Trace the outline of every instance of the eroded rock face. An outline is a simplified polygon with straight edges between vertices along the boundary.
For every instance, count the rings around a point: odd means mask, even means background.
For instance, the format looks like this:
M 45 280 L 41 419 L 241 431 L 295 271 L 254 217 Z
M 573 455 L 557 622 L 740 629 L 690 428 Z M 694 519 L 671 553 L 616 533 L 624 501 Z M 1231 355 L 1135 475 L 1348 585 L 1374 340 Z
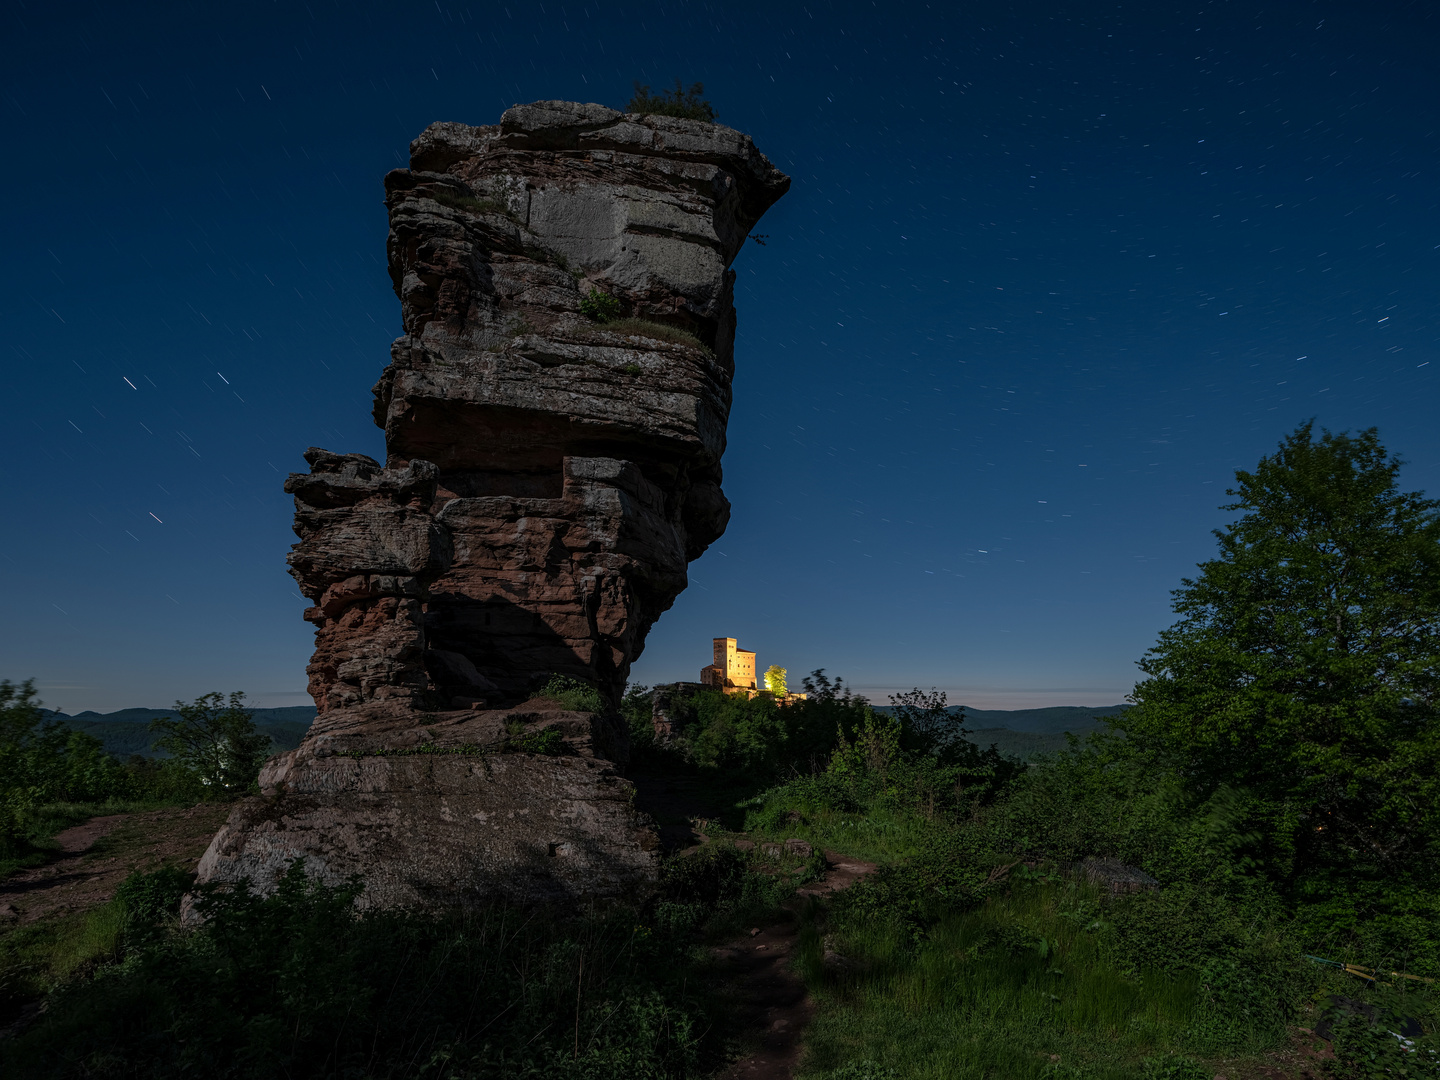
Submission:
M 433 124 L 411 146 L 411 168 L 387 175 L 388 260 L 405 328 L 375 389 L 375 421 L 385 429 L 387 461 L 310 449 L 310 473 L 290 476 L 299 540 L 289 559 L 317 630 L 309 684 L 320 715 L 301 747 L 272 761 L 262 776 L 263 796 L 240 805 L 201 863 L 202 880 L 250 878 L 264 889 L 297 857 L 311 873 L 338 882 L 357 872 L 367 879 L 367 902 L 383 905 L 639 896 L 653 880 L 658 847 L 616 770 L 627 754 L 622 726 L 529 696 L 552 673 L 578 676 L 614 705 L 651 626 L 685 586 L 687 565 L 724 531 L 730 508 L 719 486 L 734 360 L 733 260 L 758 219 L 790 185 L 744 134 L 714 124 L 620 113 L 597 105 L 544 101 L 510 109 L 497 127 Z M 608 321 L 596 321 L 599 294 L 609 298 Z

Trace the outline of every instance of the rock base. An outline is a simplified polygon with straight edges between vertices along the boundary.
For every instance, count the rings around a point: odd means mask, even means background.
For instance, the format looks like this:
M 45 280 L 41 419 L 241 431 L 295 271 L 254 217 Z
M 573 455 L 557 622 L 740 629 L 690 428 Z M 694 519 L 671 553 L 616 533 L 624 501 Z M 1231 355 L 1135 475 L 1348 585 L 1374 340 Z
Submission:
M 380 746 L 362 730 L 314 736 L 298 749 L 271 760 L 262 776 L 262 794 L 239 802 L 199 863 L 199 881 L 234 884 L 245 878 L 261 894 L 272 891 L 294 861 L 301 860 L 307 876 L 337 886 L 357 876 L 365 885 L 358 906 L 414 909 L 471 908 L 497 902 L 531 905 L 583 900 L 640 904 L 655 891 L 661 847 L 652 821 L 633 807 L 633 787 L 608 760 L 594 755 L 595 736 L 609 727 L 594 715 L 531 703 L 519 710 L 428 715 L 415 740 L 392 737 Z M 514 752 L 549 731 L 561 754 Z

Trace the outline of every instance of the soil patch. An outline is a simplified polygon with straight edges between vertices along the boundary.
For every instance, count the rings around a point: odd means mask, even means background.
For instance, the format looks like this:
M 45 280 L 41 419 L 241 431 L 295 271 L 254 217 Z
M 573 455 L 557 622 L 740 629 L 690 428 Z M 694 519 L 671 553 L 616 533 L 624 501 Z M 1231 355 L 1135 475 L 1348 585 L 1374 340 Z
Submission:
M 59 833 L 55 838 L 64 854 L 45 866 L 17 871 L 0 882 L 0 923 L 14 925 L 97 906 L 110 900 L 119 884 L 134 870 L 150 870 L 168 861 L 192 870 L 231 809 L 228 804 L 201 804 L 188 808 L 174 808 L 99 817 Z
M 874 864 L 825 850 L 827 869 L 821 878 L 798 890 L 796 898 L 786 905 L 783 918 L 766 927 L 755 927 L 747 934 L 714 950 L 720 967 L 741 1005 L 748 1029 L 758 1033 L 758 1045 L 721 1074 L 721 1080 L 789 1080 L 800 1061 L 803 1035 L 814 1009 L 800 976 L 792 969 L 800 925 L 797 912 L 810 896 L 831 896 L 876 869 Z
M 54 840 L 62 852 L 72 855 L 82 853 L 91 848 L 95 843 L 117 827 L 130 815 L 118 814 L 95 817 L 86 822 L 62 831 L 54 836 Z

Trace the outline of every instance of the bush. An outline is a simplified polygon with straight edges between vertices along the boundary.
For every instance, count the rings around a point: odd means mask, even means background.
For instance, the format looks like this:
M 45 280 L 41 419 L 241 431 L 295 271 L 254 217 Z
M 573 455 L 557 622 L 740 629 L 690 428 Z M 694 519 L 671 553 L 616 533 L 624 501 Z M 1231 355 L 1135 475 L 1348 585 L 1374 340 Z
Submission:
M 717 121 L 717 113 L 711 104 L 703 98 L 704 88 L 703 83 L 695 82 L 687 91 L 677 77 L 673 90 L 662 90 L 655 94 L 648 85 L 634 82 L 634 93 L 626 111 L 633 113 L 671 116 L 711 123 Z
M 583 316 L 599 323 L 609 323 L 619 319 L 621 312 L 621 304 L 619 299 L 592 287 L 587 296 L 580 301 L 580 311 Z
M 653 688 L 642 684 L 627 685 L 619 708 L 628 728 L 632 756 L 637 756 L 653 750 L 655 744 L 653 700 Z
M 34 809 L 49 802 L 99 802 L 132 794 L 125 771 L 94 736 L 69 729 L 62 721 L 45 717 L 30 680 L 17 685 L 5 679 L 0 682 L 0 859 L 20 855 L 31 848 L 31 826 Z
M 1335 1058 L 1324 1063 L 1324 1074 L 1336 1080 L 1400 1080 L 1416 1077 L 1440 1078 L 1440 1037 L 1436 1034 L 1434 993 L 1405 993 L 1398 988 L 1373 986 L 1366 995 L 1371 1001 L 1364 1002 L 1343 996 L 1329 996 L 1322 1011 Z
M 453 1080 L 509 1077 L 658 1078 L 690 1076 L 719 1064 L 724 1047 L 683 941 L 636 925 L 632 913 L 567 920 L 499 908 L 442 918 L 396 912 L 358 912 L 355 885 L 329 886 L 307 879 L 297 861 L 273 895 L 262 899 L 243 887 L 227 891 L 202 888 L 196 904 L 207 920 L 193 933 L 165 933 L 137 946 L 99 978 L 58 991 L 35 1026 L 6 1047 L 6 1076 L 58 1078 L 104 1075 L 162 1077 L 200 1075 L 229 1078 L 439 1075 Z M 127 883 L 126 911 L 170 913 L 175 880 L 152 876 Z
M 174 865 L 166 864 L 151 872 L 134 871 L 118 886 L 113 900 L 123 911 L 127 943 L 138 943 L 152 939 L 173 919 L 178 916 L 182 897 L 193 888 L 194 876 Z
M 833 755 L 838 738 L 863 726 L 870 709 L 866 700 L 846 694 L 816 694 L 808 699 L 781 705 L 772 696 L 761 694 L 753 698 L 708 688 L 673 698 L 670 711 L 673 737 L 669 752 L 705 772 L 763 786 L 782 778 L 813 774 L 824 769 Z M 649 722 L 637 701 L 629 714 L 633 728 Z
M 557 702 L 566 708 L 577 711 L 602 712 L 606 711 L 604 703 L 598 690 L 589 684 L 570 676 L 555 674 L 550 677 L 537 693 L 537 696 L 548 698 Z

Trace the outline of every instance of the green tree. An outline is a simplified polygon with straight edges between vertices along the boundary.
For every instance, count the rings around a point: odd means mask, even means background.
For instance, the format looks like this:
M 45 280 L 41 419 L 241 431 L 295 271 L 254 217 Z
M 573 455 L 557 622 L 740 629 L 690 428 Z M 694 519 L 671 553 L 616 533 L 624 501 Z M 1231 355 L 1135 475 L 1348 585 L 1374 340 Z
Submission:
M 35 803 L 37 794 L 33 769 L 34 750 L 43 717 L 39 702 L 35 700 L 33 682 L 29 681 L 17 685 L 8 680 L 0 681 L 0 856 L 23 848 L 27 813 Z
M 1271 843 L 1272 873 L 1296 872 L 1303 892 L 1307 873 L 1327 867 L 1344 879 L 1378 881 L 1425 866 L 1440 820 L 1440 726 L 1437 721 L 1440 648 L 1440 503 L 1396 486 L 1402 462 L 1387 455 L 1375 430 L 1315 436 L 1306 422 L 1251 472 L 1237 471 L 1229 509 L 1241 513 L 1218 537 L 1220 554 L 1172 594 L 1178 620 L 1139 664 L 1146 677 L 1134 690 L 1135 706 L 1116 722 L 1133 737 L 1164 749 L 1202 796 L 1227 784 L 1250 792 Z
M 38 805 L 52 801 L 97 802 L 126 793 L 127 777 L 122 767 L 105 751 L 100 740 L 87 733 L 71 730 L 64 722 L 46 715 L 34 693 L 33 680 L 18 684 L 0 680 L 0 845 L 13 846 L 25 832 L 29 811 Z
M 632 113 L 664 115 L 713 123 L 717 118 L 717 113 L 711 104 L 703 98 L 704 88 L 703 83 L 695 82 L 687 92 L 677 77 L 673 90 L 667 91 L 662 89 L 657 93 L 652 93 L 650 86 L 634 82 L 634 94 L 626 110 Z
M 850 780 L 868 776 L 883 782 L 901 754 L 902 723 L 894 717 L 866 709 L 862 727 L 849 739 L 842 729 L 827 769 L 830 775 Z
M 787 669 L 776 665 L 772 665 L 764 672 L 763 681 L 765 689 L 777 695 L 788 695 L 787 676 Z
M 270 739 L 257 731 L 241 692 L 230 693 L 228 701 L 217 691 L 197 698 L 193 703 L 176 702 L 175 709 L 180 715 L 179 719 L 158 718 L 150 722 L 150 732 L 158 734 L 151 747 L 169 753 L 178 762 L 196 775 L 208 794 L 214 796 L 242 793 L 255 783 L 261 766 L 269 753 Z

